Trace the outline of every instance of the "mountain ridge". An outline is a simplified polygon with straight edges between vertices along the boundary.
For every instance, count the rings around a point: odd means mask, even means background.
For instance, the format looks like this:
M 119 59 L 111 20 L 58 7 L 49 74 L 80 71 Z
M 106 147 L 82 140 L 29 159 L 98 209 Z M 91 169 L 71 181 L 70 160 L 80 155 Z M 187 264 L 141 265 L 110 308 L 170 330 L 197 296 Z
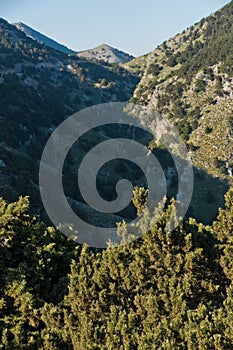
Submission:
M 102 44 L 92 49 L 88 49 L 81 51 L 75 51 L 43 34 L 29 26 L 21 22 L 13 23 L 13 24 L 17 29 L 22 31 L 25 35 L 41 44 L 43 44 L 47 46 L 67 54 L 73 54 L 79 57 L 87 59 L 93 61 L 100 61 L 108 63 L 124 63 L 128 62 L 134 58 L 133 56 L 107 44 Z
M 25 35 L 40 43 L 67 54 L 71 54 L 75 53 L 75 52 L 64 45 L 57 42 L 56 40 L 52 39 L 27 25 L 21 22 L 16 22 L 18 23 L 13 23 L 17 28 L 17 29 L 22 31 L 26 34 Z

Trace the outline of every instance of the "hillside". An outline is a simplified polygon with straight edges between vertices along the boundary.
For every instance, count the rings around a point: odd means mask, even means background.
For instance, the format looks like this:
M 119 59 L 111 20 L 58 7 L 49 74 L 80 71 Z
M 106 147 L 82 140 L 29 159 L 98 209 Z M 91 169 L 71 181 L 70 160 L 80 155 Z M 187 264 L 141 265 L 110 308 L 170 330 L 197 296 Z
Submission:
M 67 54 L 72 54 L 75 52 L 74 51 L 65 46 L 50 38 L 33 29 L 25 24 L 21 22 L 17 23 L 14 23 L 14 24 L 17 28 L 19 30 L 23 31 L 25 34 L 27 36 L 41 44 L 45 44 L 44 45 L 52 48 Z
M 103 44 L 91 49 L 87 50 L 78 52 L 77 56 L 85 58 L 92 61 L 101 61 L 109 63 L 124 63 L 132 60 L 134 57 L 124 52 L 105 44 Z
M 128 62 L 134 58 L 133 56 L 126 53 L 122 51 L 105 44 L 100 45 L 92 49 L 76 52 L 37 31 L 25 24 L 21 22 L 14 24 L 18 30 L 20 30 L 25 33 L 26 36 L 34 40 L 39 43 L 51 48 L 67 54 L 77 54 L 78 57 L 84 58 L 90 61 L 100 61 L 111 64 L 114 63 L 124 63 Z
M 42 212 L 38 184 L 38 175 L 39 163 L 44 146 L 50 134 L 63 120 L 75 112 L 89 106 L 112 101 L 125 101 L 131 97 L 139 79 L 120 67 L 107 66 L 81 59 L 76 56 L 71 56 L 43 45 L 28 37 L 14 26 L 1 19 L 0 24 L 0 138 L 0 196 L 11 201 L 17 199 L 20 194 L 31 195 L 31 211 Z M 77 200 L 72 191 L 74 184 L 68 180 L 67 191 L 72 200 Z M 86 147 L 85 141 L 80 147 L 80 151 Z M 84 211 L 83 204 L 78 203 Z
M 194 165 L 202 169 L 209 174 L 226 179 L 232 183 L 233 169 L 233 162 L 232 151 L 233 145 L 232 130 L 233 94 L 232 71 L 233 53 L 232 45 L 233 37 L 233 1 L 226 6 L 212 15 L 165 42 L 146 56 L 134 60 L 125 66 L 131 71 L 139 71 L 142 76 L 141 80 L 134 93 L 134 102 L 154 108 L 172 120 L 186 141 L 192 156 Z
M 192 153 L 195 175 L 195 186 L 192 201 L 188 214 L 205 223 L 211 223 L 216 216 L 218 208 L 224 205 L 224 195 L 231 180 L 231 135 L 229 129 L 222 127 L 226 121 L 224 109 L 230 114 L 231 99 L 229 94 L 216 93 L 217 80 L 220 74 L 225 83 L 229 79 L 222 73 L 215 73 L 213 83 L 205 86 L 205 91 L 198 91 L 195 86 L 197 78 L 200 85 L 204 61 L 202 55 L 207 55 L 208 60 L 214 60 L 214 55 L 208 51 L 216 42 L 215 37 L 206 38 L 205 29 L 212 18 L 218 17 L 219 24 L 216 30 L 221 30 L 217 35 L 221 44 L 222 35 L 230 36 L 231 21 L 226 13 L 228 7 L 208 19 L 204 20 L 164 43 L 153 52 L 120 65 L 114 65 L 99 61 L 89 61 L 75 55 L 69 55 L 40 44 L 25 35 L 15 27 L 1 20 L 1 36 L 0 71 L 2 75 L 0 88 L 2 92 L 0 102 L 2 107 L 1 150 L 0 195 L 10 200 L 15 200 L 19 194 L 31 194 L 32 210 L 38 211 L 41 207 L 38 190 L 38 168 L 40 156 L 46 141 L 52 130 L 69 115 L 85 107 L 108 101 L 125 101 L 133 97 L 133 101 L 142 105 L 149 105 L 171 119 L 178 128 Z M 72 193 L 75 185 L 75 167 L 68 165 L 67 170 L 69 174 L 66 186 L 67 195 L 77 203 L 79 210 L 89 213 L 79 194 Z M 106 183 L 107 174 L 102 173 L 103 185 L 110 199 L 114 182 L 119 176 L 112 175 L 110 182 Z M 194 74 L 192 66 L 194 58 L 199 65 Z M 84 140 L 81 148 L 84 154 L 86 145 L 90 140 Z M 214 73 L 219 63 L 211 62 Z M 218 108 L 220 110 L 218 120 L 214 121 Z M 169 161 L 164 167 L 169 174 Z M 212 33 L 212 23 L 206 33 Z M 94 135 L 93 144 L 100 136 Z M 15 96 L 15 99 L 8 100 L 8 96 Z M 140 83 L 136 86 L 139 81 L 137 76 L 142 76 Z M 105 169 L 107 173 L 115 169 Z M 174 195 L 175 186 L 170 193 Z M 215 127 L 210 130 L 212 123 Z M 168 182 L 173 183 L 172 177 Z M 210 63 L 206 64 L 208 69 Z M 211 102 L 216 99 L 216 103 Z

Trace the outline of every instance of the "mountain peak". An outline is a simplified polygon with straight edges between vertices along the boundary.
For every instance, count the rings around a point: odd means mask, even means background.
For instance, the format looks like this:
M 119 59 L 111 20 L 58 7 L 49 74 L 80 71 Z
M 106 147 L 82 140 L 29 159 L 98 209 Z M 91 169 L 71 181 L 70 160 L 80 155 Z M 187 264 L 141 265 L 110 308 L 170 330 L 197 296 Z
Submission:
M 131 55 L 111 46 L 108 44 L 104 43 L 92 49 L 87 50 L 79 52 L 78 55 L 80 57 L 87 58 L 85 59 L 96 61 L 104 61 L 108 63 L 125 63 L 131 61 L 134 57 Z

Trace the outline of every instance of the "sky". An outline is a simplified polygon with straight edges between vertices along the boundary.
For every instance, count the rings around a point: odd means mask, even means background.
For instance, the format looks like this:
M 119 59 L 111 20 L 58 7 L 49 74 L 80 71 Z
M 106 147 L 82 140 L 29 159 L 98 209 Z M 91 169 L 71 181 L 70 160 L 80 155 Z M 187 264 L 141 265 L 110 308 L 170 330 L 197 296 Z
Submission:
M 129 53 L 135 56 L 141 55 L 151 51 L 159 44 L 185 29 L 230 2 L 222 0 L 127 0 L 43 0 L 38 1 L 34 0 L 0 0 L 0 17 L 2 17 L 11 23 L 18 22 L 22 22 L 65 45 L 76 51 L 84 50 L 105 43 Z

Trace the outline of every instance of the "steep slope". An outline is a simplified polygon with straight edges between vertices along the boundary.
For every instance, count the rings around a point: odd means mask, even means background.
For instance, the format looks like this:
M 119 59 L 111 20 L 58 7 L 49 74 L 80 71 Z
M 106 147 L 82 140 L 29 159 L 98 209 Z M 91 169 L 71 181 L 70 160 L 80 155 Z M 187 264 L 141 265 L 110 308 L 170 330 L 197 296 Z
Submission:
M 203 169 L 210 174 L 232 181 L 233 169 L 233 158 L 232 154 L 233 142 L 232 134 L 233 130 L 232 116 L 233 110 L 233 70 L 232 66 L 233 60 L 233 1 L 219 11 L 189 28 L 182 33 L 165 42 L 148 55 L 130 62 L 128 69 L 132 71 L 136 69 L 144 71 L 141 81 L 135 91 L 133 100 L 138 103 L 150 106 L 171 119 L 178 128 L 181 134 L 186 141 L 192 155 L 194 165 Z
M 128 62 L 124 63 L 121 64 L 121 66 L 133 74 L 134 74 L 142 78 L 145 73 L 147 66 L 148 56 L 151 54 L 149 53 L 142 56 L 137 57 Z
M 105 44 L 102 44 L 95 48 L 79 52 L 78 55 L 80 57 L 86 58 L 86 59 L 94 61 L 101 61 L 109 63 L 124 63 L 129 61 L 133 59 L 134 57 L 124 52 Z
M 18 30 L 24 31 L 25 35 L 31 38 L 39 43 L 65 53 L 67 54 L 71 54 L 75 52 L 74 51 L 65 46 L 50 38 L 33 29 L 25 24 L 21 22 L 17 23 L 14 23 Z

